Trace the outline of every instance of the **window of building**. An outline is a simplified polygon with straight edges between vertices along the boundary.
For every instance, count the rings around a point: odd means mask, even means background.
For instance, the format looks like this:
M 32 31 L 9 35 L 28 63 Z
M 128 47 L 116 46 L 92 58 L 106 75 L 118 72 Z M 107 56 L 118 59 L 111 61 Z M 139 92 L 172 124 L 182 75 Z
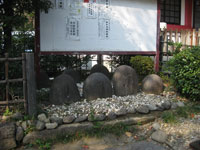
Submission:
M 181 17 L 181 0 L 161 0 L 161 6 L 160 4 L 161 10 L 161 22 L 166 22 L 168 24 L 173 24 L 180 25 Z

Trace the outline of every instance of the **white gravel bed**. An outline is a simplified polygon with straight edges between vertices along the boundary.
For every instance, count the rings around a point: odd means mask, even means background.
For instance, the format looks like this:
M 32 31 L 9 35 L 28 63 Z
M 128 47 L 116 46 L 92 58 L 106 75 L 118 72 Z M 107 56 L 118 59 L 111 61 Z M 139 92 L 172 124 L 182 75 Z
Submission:
M 123 97 L 118 97 L 114 95 L 110 98 L 103 98 L 101 99 L 99 98 L 95 100 L 91 101 L 84 100 L 79 102 L 73 103 L 69 105 L 53 105 L 45 106 L 43 107 L 46 112 L 47 110 L 48 115 L 51 116 L 60 117 L 62 118 L 69 115 L 72 115 L 76 117 L 83 116 L 87 116 L 92 113 L 95 114 L 103 114 L 107 116 L 110 112 L 112 112 L 116 113 L 120 111 L 125 110 L 127 114 L 128 113 L 130 112 L 134 112 L 134 109 L 140 106 L 144 105 L 153 108 L 151 107 L 157 108 L 162 105 L 162 103 L 168 102 L 172 103 L 175 98 L 176 100 L 176 95 L 169 95 L 165 96 L 157 95 L 148 95 L 144 93 L 141 92 L 136 95 L 125 96 Z

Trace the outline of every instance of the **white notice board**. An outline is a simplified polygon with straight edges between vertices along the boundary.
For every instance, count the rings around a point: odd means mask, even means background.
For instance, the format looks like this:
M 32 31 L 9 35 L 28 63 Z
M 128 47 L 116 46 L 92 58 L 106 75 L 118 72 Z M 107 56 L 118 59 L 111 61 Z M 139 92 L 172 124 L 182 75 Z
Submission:
M 40 12 L 40 46 L 41 52 L 85 52 L 83 51 L 92 52 L 126 52 L 141 51 L 143 52 L 156 51 L 157 20 L 157 0 L 52 0 L 54 7 L 48 11 L 48 13 Z

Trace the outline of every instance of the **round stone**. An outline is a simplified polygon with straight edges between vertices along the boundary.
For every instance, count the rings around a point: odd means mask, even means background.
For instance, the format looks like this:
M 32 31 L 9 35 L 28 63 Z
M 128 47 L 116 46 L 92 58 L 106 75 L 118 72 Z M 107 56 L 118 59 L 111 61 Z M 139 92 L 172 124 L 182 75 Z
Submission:
M 112 88 L 110 80 L 102 73 L 94 73 L 92 74 L 85 80 L 83 88 L 83 93 L 84 97 L 88 100 L 94 100 L 98 98 L 103 98 L 112 97 Z
M 49 77 L 48 75 L 45 71 L 41 69 L 37 77 L 36 76 L 36 81 L 37 89 L 45 88 L 49 88 L 51 84 L 51 80 L 50 82 Z
M 91 69 L 90 74 L 96 73 L 97 72 L 102 73 L 108 77 L 110 80 L 110 74 L 107 68 L 104 66 L 100 64 L 98 64 L 94 65 Z
M 64 70 L 63 74 L 64 74 L 68 75 L 72 77 L 76 83 L 80 83 L 81 79 L 80 78 L 80 73 L 78 71 L 71 69 L 67 69 L 65 70 Z
M 121 65 L 123 66 L 118 67 L 114 73 L 112 80 L 113 84 L 114 92 L 115 95 L 119 96 L 123 96 L 132 95 L 137 93 L 138 85 L 138 79 L 137 75 L 135 71 L 132 67 L 124 65 Z
M 142 84 L 142 91 L 148 94 L 159 94 L 163 92 L 163 82 L 161 78 L 157 75 L 156 74 L 152 74 L 147 76 L 143 79 Z
M 69 104 L 80 100 L 80 95 L 76 84 L 72 77 L 68 75 L 62 74 L 54 79 L 50 92 L 50 102 L 53 104 L 60 105 L 66 103 L 64 104 Z

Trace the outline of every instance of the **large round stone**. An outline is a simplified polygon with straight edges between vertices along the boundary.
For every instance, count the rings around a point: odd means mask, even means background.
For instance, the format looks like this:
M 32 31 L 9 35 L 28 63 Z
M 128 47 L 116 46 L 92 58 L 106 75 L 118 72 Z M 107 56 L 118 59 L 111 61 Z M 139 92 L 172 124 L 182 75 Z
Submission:
M 125 96 L 129 95 L 136 94 L 138 89 L 138 78 L 135 70 L 131 67 L 126 65 L 122 65 L 117 68 L 113 75 L 112 82 L 113 82 L 114 94 L 118 96 Z
M 85 98 L 89 100 L 93 100 L 98 98 L 102 98 L 111 97 L 112 95 L 112 88 L 110 80 L 102 73 L 94 73 L 92 74 L 85 80 L 83 88 L 83 94 Z
M 142 84 L 142 91 L 148 94 L 159 94 L 163 92 L 163 82 L 161 78 L 157 75 L 156 74 L 152 74 L 147 76 L 143 79 Z
M 71 69 L 65 69 L 63 73 L 72 77 L 76 83 L 80 83 L 81 79 L 80 78 L 80 73 L 78 71 Z
M 67 104 L 71 104 L 69 103 L 75 102 L 80 100 L 80 95 L 77 87 L 75 82 L 72 77 L 68 75 L 62 74 L 54 79 L 50 92 L 50 102 L 53 104 L 57 104 L 57 105 L 66 103 Z
M 100 64 L 98 64 L 94 65 L 91 69 L 90 74 L 95 73 L 97 72 L 102 73 L 108 77 L 110 80 L 110 74 L 107 68 L 104 66 Z
M 41 69 L 38 75 L 37 76 L 36 80 L 37 88 L 38 89 L 45 88 L 49 88 L 51 84 L 51 80 L 50 82 L 49 77 L 48 75 L 45 71 Z

